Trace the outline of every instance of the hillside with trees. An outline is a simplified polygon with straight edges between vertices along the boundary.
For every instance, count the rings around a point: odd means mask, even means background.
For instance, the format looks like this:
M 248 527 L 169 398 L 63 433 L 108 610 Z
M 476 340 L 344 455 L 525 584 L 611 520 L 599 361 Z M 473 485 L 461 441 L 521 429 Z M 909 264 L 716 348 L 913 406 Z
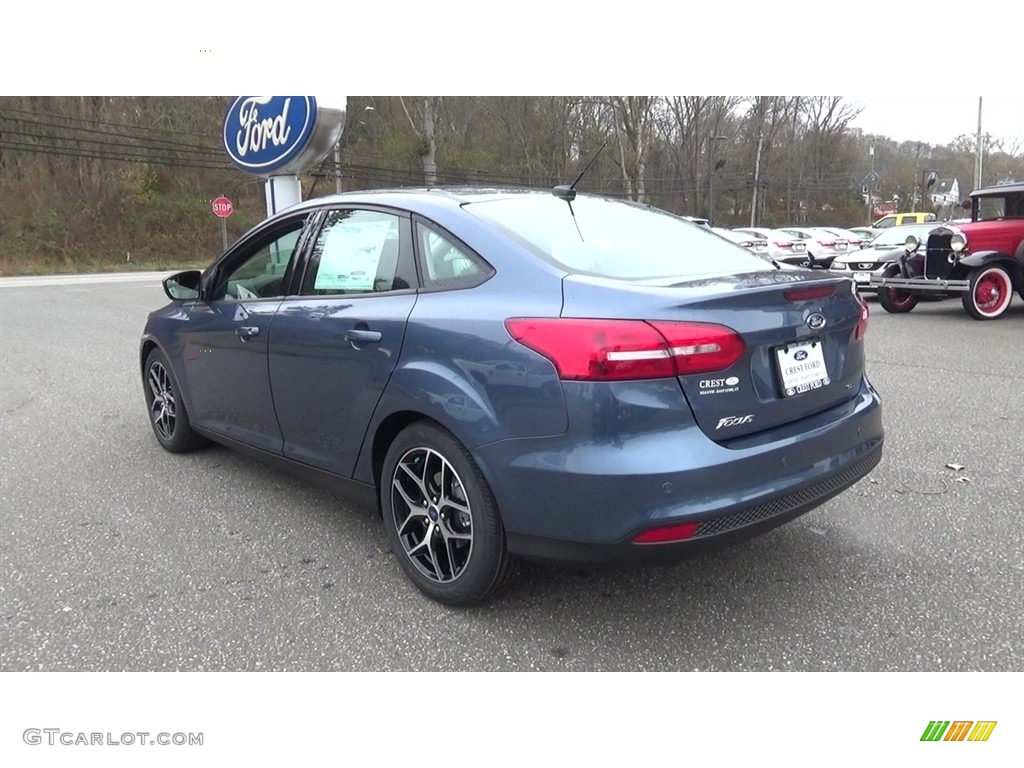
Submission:
M 333 155 L 302 178 L 304 199 L 359 188 L 463 184 L 544 188 L 571 181 L 588 161 L 598 156 L 578 187 L 581 191 L 643 201 L 681 214 L 705 216 L 713 210 L 715 225 L 864 224 L 869 216 L 861 184 L 874 167 L 873 200 L 900 200 L 900 209 L 937 209 L 921 190 L 930 171 L 943 180 L 956 179 L 964 196 L 974 184 L 975 135 L 962 136 L 944 147 L 867 135 L 852 126 L 860 108 L 843 97 L 699 97 L 593 96 L 573 97 L 350 97 L 338 164 Z M 1 97 L 0 102 L 0 274 L 173 267 L 208 263 L 221 249 L 220 223 L 211 213 L 210 200 L 224 194 L 236 204 L 228 225 L 232 240 L 266 216 L 262 182 L 231 167 L 220 141 L 221 122 L 231 97 Z M 1024 179 L 1024 146 L 1005 146 L 985 136 L 983 185 Z

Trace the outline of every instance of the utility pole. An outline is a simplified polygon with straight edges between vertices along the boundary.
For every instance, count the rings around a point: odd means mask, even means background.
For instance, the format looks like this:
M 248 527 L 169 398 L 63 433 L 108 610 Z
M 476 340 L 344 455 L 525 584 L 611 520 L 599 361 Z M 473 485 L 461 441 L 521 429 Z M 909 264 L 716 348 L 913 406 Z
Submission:
M 976 142 L 975 174 L 974 183 L 974 189 L 979 189 L 982 185 L 982 178 L 983 168 L 982 161 L 983 157 L 982 136 L 982 97 L 979 96 L 978 113 L 978 124 Z
M 341 161 L 340 138 L 339 136 L 339 141 L 335 144 L 334 153 L 335 179 L 336 193 L 340 195 L 342 191 L 341 176 Z
M 707 139 L 708 171 L 708 207 L 707 217 L 709 226 L 713 226 L 714 199 L 713 194 L 713 178 L 718 166 L 714 163 L 714 149 L 716 140 L 724 140 L 729 137 L 721 136 L 709 135 Z
M 871 170 L 868 181 L 867 188 L 866 202 L 867 218 L 866 224 L 869 228 L 872 223 L 872 207 L 873 189 L 875 181 L 874 158 L 874 148 L 872 144 L 869 148 L 869 153 L 871 165 Z
M 713 148 L 714 144 L 712 136 L 709 135 L 707 139 L 708 171 L 708 188 L 707 217 L 709 226 L 713 226 Z

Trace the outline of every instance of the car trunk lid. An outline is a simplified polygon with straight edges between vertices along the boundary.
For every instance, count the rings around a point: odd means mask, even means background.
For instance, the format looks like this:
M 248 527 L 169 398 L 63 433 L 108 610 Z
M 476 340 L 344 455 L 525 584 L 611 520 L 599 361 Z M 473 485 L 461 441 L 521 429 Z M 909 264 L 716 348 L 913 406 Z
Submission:
M 641 319 L 657 327 L 669 340 L 674 323 L 701 323 L 733 329 L 743 341 L 742 354 L 726 369 L 680 374 L 677 379 L 699 425 L 708 436 L 720 442 L 783 425 L 834 406 L 853 397 L 863 370 L 863 346 L 859 338 L 865 310 L 849 279 L 800 270 L 781 270 L 688 279 L 665 279 L 631 282 L 573 274 L 565 278 L 563 317 Z

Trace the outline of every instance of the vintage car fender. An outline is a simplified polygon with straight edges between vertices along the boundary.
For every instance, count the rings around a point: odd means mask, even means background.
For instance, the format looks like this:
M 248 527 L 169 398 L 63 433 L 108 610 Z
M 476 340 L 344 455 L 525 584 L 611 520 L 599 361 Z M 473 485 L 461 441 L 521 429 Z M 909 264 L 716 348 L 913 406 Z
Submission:
M 1024 264 L 1009 254 L 999 251 L 988 250 L 973 253 L 959 260 L 954 271 L 966 273 L 975 269 L 996 263 L 1004 267 L 1010 276 L 1016 291 L 1024 291 Z

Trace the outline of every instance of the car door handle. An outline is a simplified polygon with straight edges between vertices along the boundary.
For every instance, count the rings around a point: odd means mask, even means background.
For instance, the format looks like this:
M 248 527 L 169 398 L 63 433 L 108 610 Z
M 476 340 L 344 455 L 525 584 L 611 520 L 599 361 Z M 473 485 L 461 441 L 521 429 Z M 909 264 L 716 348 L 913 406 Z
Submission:
M 346 341 L 357 343 L 373 343 L 380 342 L 382 338 L 382 332 L 363 329 L 350 329 L 345 332 L 344 337 Z
M 236 335 L 244 342 L 258 335 L 260 330 L 259 327 L 240 327 L 236 329 Z

